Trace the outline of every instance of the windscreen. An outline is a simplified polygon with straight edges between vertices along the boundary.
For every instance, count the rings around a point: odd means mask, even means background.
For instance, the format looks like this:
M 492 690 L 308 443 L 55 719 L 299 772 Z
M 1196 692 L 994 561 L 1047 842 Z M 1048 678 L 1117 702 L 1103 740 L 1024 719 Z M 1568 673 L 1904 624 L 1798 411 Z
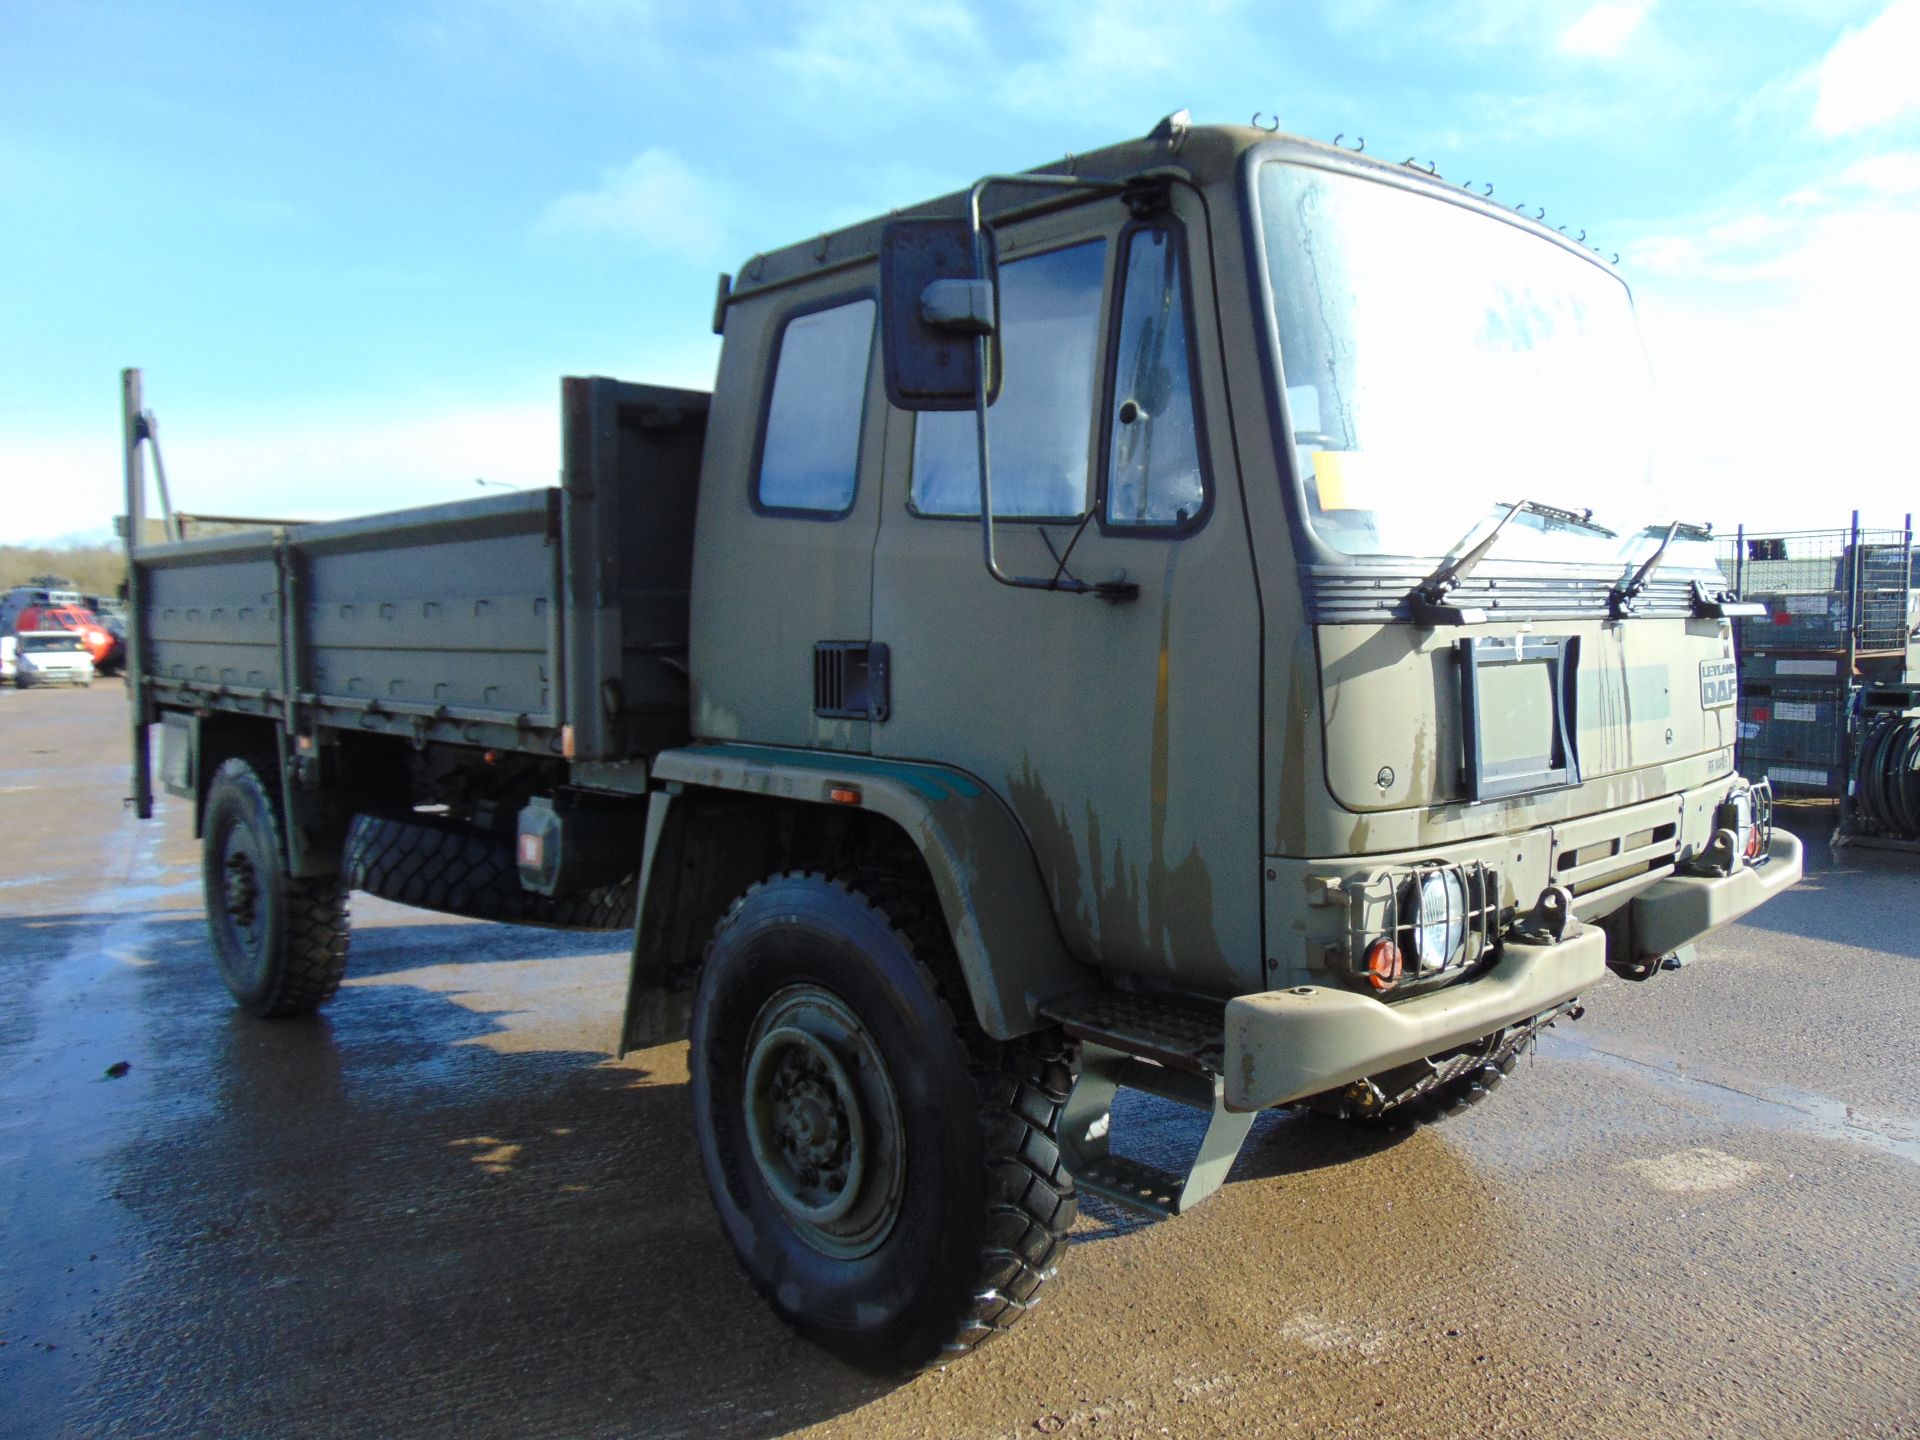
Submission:
M 1348 555 L 1435 557 L 1455 552 L 1509 506 L 1524 499 L 1566 512 L 1560 519 L 1524 510 L 1500 537 L 1499 557 L 1626 562 L 1658 543 L 1645 530 L 1683 516 L 1669 512 L 1677 500 L 1653 490 L 1650 379 L 1628 292 L 1615 276 L 1537 234 L 1460 204 L 1374 180 L 1275 161 L 1260 166 L 1257 193 L 1294 443 L 1309 522 L 1325 544 Z M 1667 563 L 1712 568 L 1710 548 L 1677 541 Z
M 49 635 L 28 635 L 19 638 L 20 649 L 31 652 L 69 652 L 82 650 L 82 643 L 78 638 L 68 633 Z

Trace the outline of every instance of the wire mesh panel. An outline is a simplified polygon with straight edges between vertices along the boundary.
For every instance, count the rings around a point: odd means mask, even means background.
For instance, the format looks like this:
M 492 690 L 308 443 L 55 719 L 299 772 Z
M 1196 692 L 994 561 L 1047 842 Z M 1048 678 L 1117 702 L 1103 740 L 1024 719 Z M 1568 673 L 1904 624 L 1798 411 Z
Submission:
M 1792 650 L 1881 653 L 1903 651 L 1920 617 L 1920 588 L 1914 584 L 1911 530 L 1846 528 L 1738 535 L 1720 540 L 1718 559 L 1744 597 L 1766 604 L 1769 614 L 1740 621 L 1737 638 L 1743 651 Z
M 1860 575 L 1857 609 L 1857 646 L 1864 651 L 1884 651 L 1904 648 L 1914 625 L 1916 592 L 1913 586 L 1911 548 L 1897 532 L 1892 540 L 1868 538 L 1883 532 L 1863 532 L 1862 542 L 1848 559 L 1858 556 Z M 1842 564 L 1842 585 L 1852 586 L 1852 564 Z
M 1823 685 L 1786 685 L 1744 682 L 1738 708 L 1738 767 L 1750 780 L 1769 780 L 1777 788 L 1798 793 L 1839 796 L 1845 788 L 1847 769 L 1847 734 L 1850 687 L 1843 683 Z

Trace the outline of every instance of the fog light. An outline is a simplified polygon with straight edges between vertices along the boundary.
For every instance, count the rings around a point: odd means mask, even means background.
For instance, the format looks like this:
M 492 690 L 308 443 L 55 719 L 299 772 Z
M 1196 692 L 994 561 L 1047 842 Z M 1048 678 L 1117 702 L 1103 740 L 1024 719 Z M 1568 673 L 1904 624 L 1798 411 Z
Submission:
M 1377 991 L 1384 992 L 1392 989 L 1402 976 L 1402 959 L 1398 948 L 1392 940 L 1383 937 L 1374 941 L 1366 952 L 1366 971 L 1369 984 Z

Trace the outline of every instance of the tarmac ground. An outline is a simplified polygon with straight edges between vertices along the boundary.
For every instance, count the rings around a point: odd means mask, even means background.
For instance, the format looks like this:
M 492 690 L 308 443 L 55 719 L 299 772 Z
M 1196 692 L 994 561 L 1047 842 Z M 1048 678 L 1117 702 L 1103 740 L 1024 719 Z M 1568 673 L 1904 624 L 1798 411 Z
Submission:
M 1579 1023 L 1556 1027 L 1491 1103 L 1444 1126 L 1389 1140 L 1300 1114 L 1263 1116 L 1224 1191 L 1183 1219 L 1145 1225 L 1091 1201 L 1045 1306 L 1014 1334 L 950 1369 L 891 1385 L 847 1369 L 793 1336 L 754 1298 L 713 1219 L 693 1149 L 683 1044 L 609 1060 L 625 979 L 622 939 L 468 923 L 356 896 L 349 983 L 320 1018 L 262 1023 L 235 1010 L 216 979 L 201 920 L 197 848 L 180 801 L 143 824 L 125 810 L 128 740 L 120 685 L 70 692 L 0 693 L 0 1434 L 24 1436 L 1210 1436 L 1214 1435 L 1877 1436 L 1920 1432 L 1920 859 L 1827 848 L 1830 811 L 1800 812 L 1811 872 L 1797 888 L 1701 945 L 1698 962 L 1642 985 L 1605 981 Z M 1120 1146 L 1177 1148 L 1185 1121 L 1145 1102 L 1115 1117 Z

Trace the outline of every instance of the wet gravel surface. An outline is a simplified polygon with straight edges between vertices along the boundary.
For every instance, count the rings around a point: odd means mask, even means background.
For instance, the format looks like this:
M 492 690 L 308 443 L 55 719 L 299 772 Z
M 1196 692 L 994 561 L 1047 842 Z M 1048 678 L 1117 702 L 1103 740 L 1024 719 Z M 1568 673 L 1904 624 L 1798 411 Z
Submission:
M 1815 872 L 1796 890 L 1702 947 L 1699 963 L 1643 986 L 1607 981 L 1578 1025 L 1558 1027 L 1493 1102 L 1460 1122 L 1390 1142 L 1307 1117 L 1264 1116 L 1223 1193 L 1178 1222 L 1143 1225 L 1092 1204 L 1045 1307 L 1019 1332 L 953 1369 L 894 1386 L 849 1371 L 792 1337 L 753 1298 L 712 1219 L 691 1147 L 683 1045 L 609 1062 L 626 958 L 618 941 L 452 921 L 357 896 L 351 980 L 322 1019 L 264 1024 L 237 1013 L 216 983 L 200 920 L 196 848 L 177 802 L 144 826 L 125 813 L 125 707 L 117 684 L 75 692 L 0 692 L 0 1435 L 920 1436 L 1501 1435 L 1894 1435 L 1920 1432 L 1920 861 L 1826 849 L 1824 813 L 1802 814 Z M 1143 1102 L 1116 1117 L 1121 1145 L 1166 1155 L 1193 1138 L 1185 1117 Z

